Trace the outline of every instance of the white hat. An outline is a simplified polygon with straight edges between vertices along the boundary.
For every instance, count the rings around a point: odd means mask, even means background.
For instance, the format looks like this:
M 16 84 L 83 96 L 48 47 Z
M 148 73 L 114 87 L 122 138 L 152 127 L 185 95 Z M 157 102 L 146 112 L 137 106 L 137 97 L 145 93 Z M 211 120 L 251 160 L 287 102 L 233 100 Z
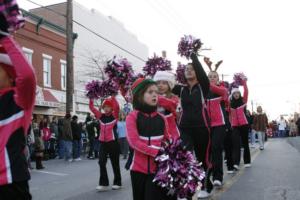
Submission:
M 153 79 L 155 81 L 167 81 L 169 85 L 170 89 L 173 89 L 175 85 L 175 75 L 172 73 L 168 71 L 157 71 Z
M 231 95 L 232 95 L 236 92 L 237 92 L 241 93 L 239 89 L 240 88 L 233 88 L 231 91 Z

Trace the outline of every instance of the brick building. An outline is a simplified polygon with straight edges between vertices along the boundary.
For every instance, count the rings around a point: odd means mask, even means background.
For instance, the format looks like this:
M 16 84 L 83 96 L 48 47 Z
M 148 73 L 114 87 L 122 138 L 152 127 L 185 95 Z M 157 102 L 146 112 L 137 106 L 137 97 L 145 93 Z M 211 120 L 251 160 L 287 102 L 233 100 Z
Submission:
M 31 62 L 35 69 L 38 87 L 37 88 L 35 108 L 33 113 L 39 118 L 43 117 L 43 115 L 50 116 L 63 116 L 65 113 L 65 100 L 66 78 L 66 38 L 64 29 L 37 16 L 28 12 L 22 11 L 26 18 L 25 27 L 17 31 L 14 36 L 15 38 L 22 47 L 23 51 L 30 62 Z

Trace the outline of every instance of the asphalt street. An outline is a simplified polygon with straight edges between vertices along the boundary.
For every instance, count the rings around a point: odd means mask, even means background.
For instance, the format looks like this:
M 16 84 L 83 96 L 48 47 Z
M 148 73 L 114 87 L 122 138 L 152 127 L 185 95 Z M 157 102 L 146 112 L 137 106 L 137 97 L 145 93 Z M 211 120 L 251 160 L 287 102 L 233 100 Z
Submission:
M 300 200 L 300 175 L 299 171 L 300 167 L 300 136 L 299 138 L 277 139 L 270 139 L 266 146 L 265 150 L 261 151 L 257 148 L 251 149 L 252 159 L 252 167 L 247 169 L 242 166 L 240 171 L 233 175 L 227 175 L 225 170 L 224 184 L 223 189 L 215 190 L 213 196 L 209 199 L 218 200 L 296 200 Z M 123 188 L 118 191 L 97 192 L 95 189 L 98 183 L 99 175 L 99 169 L 97 160 L 90 160 L 84 159 L 81 161 L 69 163 L 62 160 L 52 160 L 44 162 L 46 169 L 40 171 L 36 170 L 31 171 L 32 178 L 30 182 L 30 189 L 34 200 L 92 200 L 96 199 L 115 200 L 131 200 L 132 198 L 129 172 L 124 169 L 125 160 L 121 160 L 122 178 Z M 108 162 L 108 171 L 111 183 L 113 179 L 110 162 Z

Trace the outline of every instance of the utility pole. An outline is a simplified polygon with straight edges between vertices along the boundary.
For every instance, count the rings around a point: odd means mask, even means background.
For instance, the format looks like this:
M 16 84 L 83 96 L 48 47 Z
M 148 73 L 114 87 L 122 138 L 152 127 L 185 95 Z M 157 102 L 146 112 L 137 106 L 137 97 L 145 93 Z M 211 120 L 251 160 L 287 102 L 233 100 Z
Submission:
M 73 41 L 74 43 L 73 36 L 73 5 L 72 0 L 67 0 L 67 7 L 66 14 L 67 12 L 66 29 L 67 51 L 67 58 L 66 81 L 66 113 L 71 113 L 73 110 L 73 103 L 74 83 L 74 79 L 73 60 Z

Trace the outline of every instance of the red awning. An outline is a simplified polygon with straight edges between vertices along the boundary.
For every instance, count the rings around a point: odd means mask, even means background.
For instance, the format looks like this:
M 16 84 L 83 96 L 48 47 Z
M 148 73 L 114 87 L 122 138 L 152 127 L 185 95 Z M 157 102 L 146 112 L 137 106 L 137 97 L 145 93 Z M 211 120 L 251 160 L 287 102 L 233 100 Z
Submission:
M 35 105 L 37 106 L 50 107 L 60 107 L 60 103 L 52 93 L 50 90 L 46 90 L 39 87 L 37 88 L 36 97 L 36 101 Z

